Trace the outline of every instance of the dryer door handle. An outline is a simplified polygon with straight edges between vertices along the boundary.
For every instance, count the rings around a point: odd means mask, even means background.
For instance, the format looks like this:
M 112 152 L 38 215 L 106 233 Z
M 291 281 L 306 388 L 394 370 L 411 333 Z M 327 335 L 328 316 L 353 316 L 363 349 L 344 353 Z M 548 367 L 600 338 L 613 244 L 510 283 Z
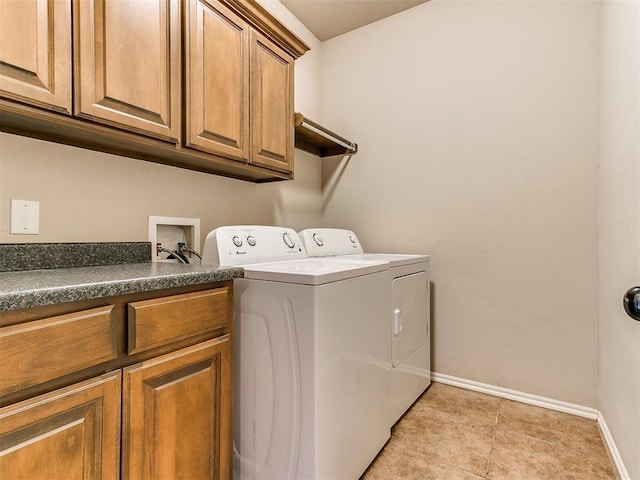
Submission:
M 394 308 L 393 313 L 393 332 L 395 336 L 399 335 L 401 333 L 402 329 L 402 325 L 401 310 L 398 308 Z

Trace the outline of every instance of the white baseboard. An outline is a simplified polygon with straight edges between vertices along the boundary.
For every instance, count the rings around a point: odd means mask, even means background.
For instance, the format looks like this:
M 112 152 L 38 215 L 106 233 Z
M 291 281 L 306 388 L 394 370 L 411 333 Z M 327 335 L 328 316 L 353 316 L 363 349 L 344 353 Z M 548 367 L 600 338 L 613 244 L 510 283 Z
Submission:
M 628 473 L 612 436 L 602 414 L 598 411 L 598 423 L 601 433 L 609 452 L 611 458 L 617 469 L 620 480 L 631 480 L 629 473 Z
M 465 379 L 435 372 L 432 372 L 431 377 L 433 381 L 516 401 L 587 418 L 597 421 L 603 438 L 612 460 L 617 469 L 620 480 L 631 480 L 612 436 L 600 411 L 596 409 L 527 393 Z
M 458 387 L 476 391 L 503 398 L 537 406 L 587 418 L 594 420 L 598 419 L 598 410 L 596 409 L 527 393 L 487 384 L 448 375 L 432 372 L 432 380 L 436 382 L 447 384 Z

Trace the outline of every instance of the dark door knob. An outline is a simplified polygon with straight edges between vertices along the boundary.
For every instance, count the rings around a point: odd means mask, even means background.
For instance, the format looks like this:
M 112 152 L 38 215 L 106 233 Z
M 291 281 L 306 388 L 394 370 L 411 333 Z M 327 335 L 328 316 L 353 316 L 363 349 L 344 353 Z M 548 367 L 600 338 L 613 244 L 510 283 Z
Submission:
M 636 286 L 631 288 L 625 293 L 623 301 L 624 306 L 625 310 L 630 317 L 640 322 L 640 286 Z

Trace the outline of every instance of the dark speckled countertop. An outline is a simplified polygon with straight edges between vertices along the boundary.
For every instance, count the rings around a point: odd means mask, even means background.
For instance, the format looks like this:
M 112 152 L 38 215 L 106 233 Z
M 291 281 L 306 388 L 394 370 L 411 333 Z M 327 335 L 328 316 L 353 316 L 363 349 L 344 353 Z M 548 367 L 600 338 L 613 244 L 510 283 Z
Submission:
M 219 267 L 155 262 L 138 260 L 139 263 L 104 265 L 73 266 L 72 268 L 55 268 L 26 270 L 18 268 L 14 271 L 0 271 L 0 311 L 22 309 L 60 303 L 128 294 L 147 291 L 225 281 L 243 277 L 243 269 L 235 267 Z M 0 255 L 7 252 L 0 244 Z M 6 248 L 17 248 L 13 246 Z
M 148 262 L 149 263 L 36 270 L 0 273 L 0 310 L 13 310 L 66 302 L 84 300 L 161 289 L 194 285 L 213 282 L 225 281 L 244 276 L 242 268 L 221 268 L 206 266 Z

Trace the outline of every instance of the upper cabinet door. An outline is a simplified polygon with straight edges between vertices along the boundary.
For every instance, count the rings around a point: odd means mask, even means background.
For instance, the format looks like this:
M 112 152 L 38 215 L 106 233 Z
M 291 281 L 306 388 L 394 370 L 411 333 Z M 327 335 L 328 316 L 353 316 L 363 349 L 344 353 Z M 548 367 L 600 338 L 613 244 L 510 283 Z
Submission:
M 294 111 L 293 102 L 294 62 L 292 57 L 261 34 L 251 30 L 251 110 L 251 150 L 250 163 L 288 172 L 293 172 Z
M 175 142 L 180 139 L 181 72 L 180 13 L 179 0 L 74 0 L 75 24 L 75 115 Z
M 13 1 L 0 1 L 0 95 L 22 102 L 70 114 L 71 108 L 71 0 L 15 0 Z
M 247 161 L 249 149 L 249 28 L 246 22 L 216 1 L 189 0 L 186 24 L 186 144 L 197 149 L 227 157 Z

